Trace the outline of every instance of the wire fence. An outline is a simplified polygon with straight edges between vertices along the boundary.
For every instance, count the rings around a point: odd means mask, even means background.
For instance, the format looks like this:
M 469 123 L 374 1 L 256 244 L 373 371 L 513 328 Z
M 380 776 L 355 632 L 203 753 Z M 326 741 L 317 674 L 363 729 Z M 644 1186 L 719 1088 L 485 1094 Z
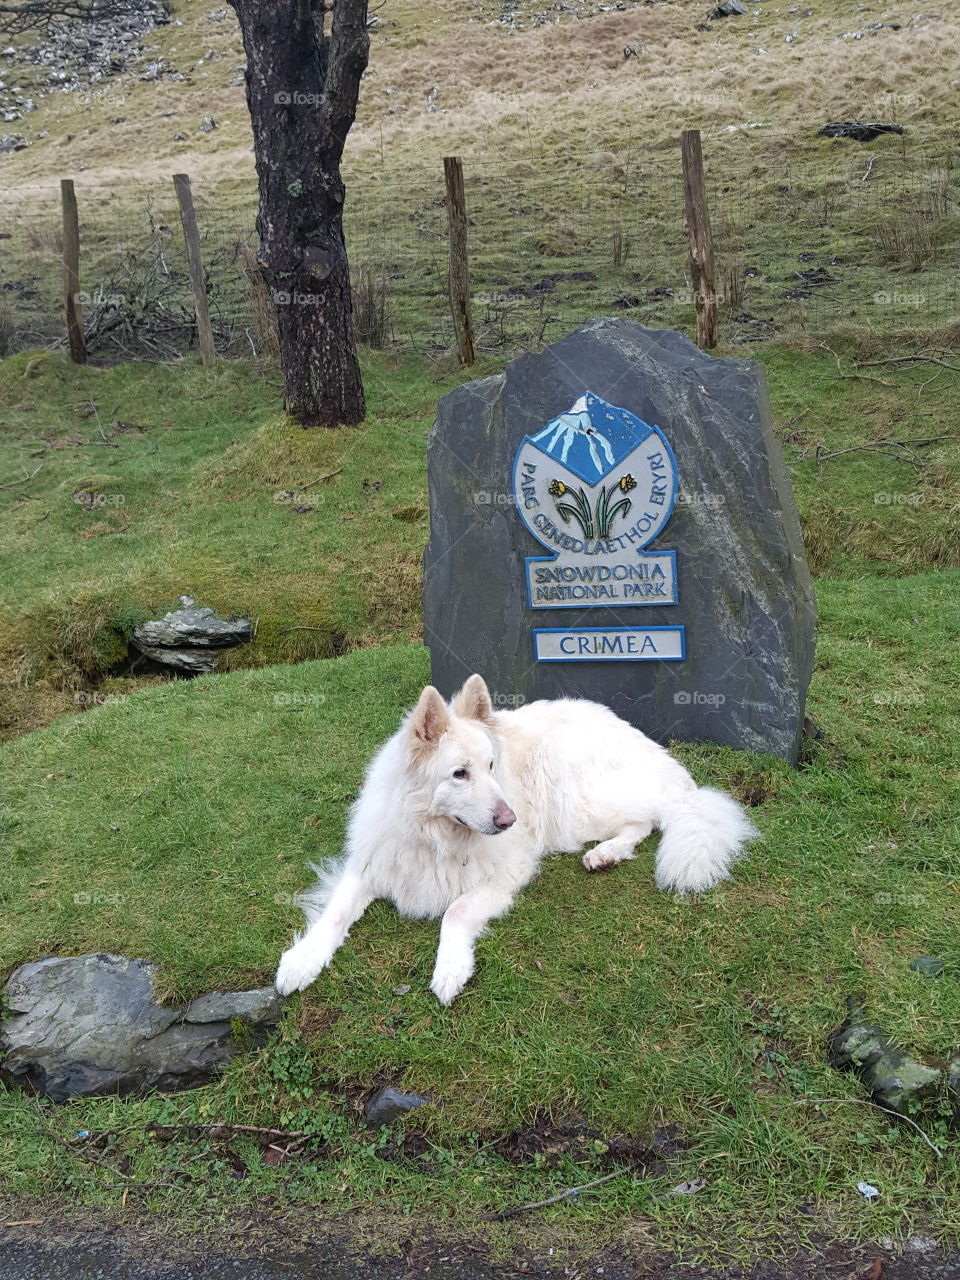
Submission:
M 913 325 L 933 330 L 960 315 L 960 169 L 953 155 L 913 155 L 904 148 L 876 153 L 842 143 L 834 153 L 809 162 L 712 171 L 706 159 L 716 256 L 722 338 L 736 344 L 769 339 L 786 330 L 824 331 L 846 321 L 889 330 Z M 479 348 L 494 352 L 550 340 L 596 314 L 623 313 L 644 323 L 694 332 L 695 308 L 687 274 L 686 238 L 679 153 L 611 161 L 604 172 L 581 170 L 536 177 L 465 170 L 472 304 Z M 89 352 L 99 358 L 172 358 L 189 351 L 196 341 L 189 277 L 174 188 L 108 191 L 76 181 L 81 226 L 81 296 Z M 399 349 L 448 352 L 456 344 L 447 296 L 447 220 L 442 176 L 347 177 L 346 234 L 356 290 L 370 294 L 379 319 L 374 332 L 360 335 Z M 62 227 L 58 184 L 9 189 L 0 195 L 0 353 L 63 342 Z M 224 354 L 259 353 L 264 342 L 240 246 L 256 248 L 256 190 L 252 182 L 233 187 L 228 193 L 194 184 L 195 202 L 217 348 Z M 358 315 L 367 315 L 371 298 L 358 295 Z

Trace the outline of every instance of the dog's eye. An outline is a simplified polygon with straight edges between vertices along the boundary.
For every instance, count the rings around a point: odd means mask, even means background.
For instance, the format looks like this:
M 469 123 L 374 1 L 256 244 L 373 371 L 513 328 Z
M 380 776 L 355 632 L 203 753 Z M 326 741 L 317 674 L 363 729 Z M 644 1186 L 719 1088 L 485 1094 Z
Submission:
M 458 768 L 453 771 L 453 778 L 460 780 L 466 780 L 469 776 L 469 771 L 465 768 Z
M 489 766 L 490 771 L 493 771 L 494 767 L 494 763 L 491 759 Z

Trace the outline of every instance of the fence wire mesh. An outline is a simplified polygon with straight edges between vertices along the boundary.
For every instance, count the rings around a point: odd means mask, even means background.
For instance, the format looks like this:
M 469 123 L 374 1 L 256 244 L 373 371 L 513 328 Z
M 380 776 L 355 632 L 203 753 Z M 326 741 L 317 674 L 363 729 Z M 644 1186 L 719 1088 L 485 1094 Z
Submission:
M 722 338 L 737 344 L 761 340 L 798 328 L 816 331 L 851 321 L 874 328 L 937 327 L 957 317 L 960 254 L 960 173 L 954 157 L 854 150 L 848 145 L 829 158 L 777 166 L 708 172 Z M 478 348 L 497 351 L 548 341 L 595 314 L 621 313 L 650 324 L 693 332 L 695 310 L 689 284 L 679 156 L 667 155 L 611 163 L 607 171 L 532 177 L 465 170 L 471 288 Z M 176 358 L 197 341 L 184 246 L 174 188 L 108 191 L 76 182 L 81 224 L 81 297 L 89 352 L 100 358 Z M 349 177 L 345 220 L 360 340 L 432 354 L 449 351 L 455 342 L 447 294 L 447 224 L 442 174 L 435 178 Z M 59 187 L 52 183 L 0 193 L 0 352 L 63 342 L 62 232 Z M 257 251 L 255 184 L 238 184 L 228 192 L 193 185 L 216 347 L 225 354 L 260 352 L 265 338 L 241 252 L 244 242 Z

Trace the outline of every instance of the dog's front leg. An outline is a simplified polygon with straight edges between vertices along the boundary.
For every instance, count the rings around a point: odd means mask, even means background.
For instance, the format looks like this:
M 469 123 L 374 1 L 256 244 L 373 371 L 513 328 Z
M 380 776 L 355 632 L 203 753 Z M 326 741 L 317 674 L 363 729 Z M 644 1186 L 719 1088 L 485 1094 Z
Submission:
M 431 989 L 442 1004 L 450 1005 L 474 972 L 474 945 L 489 921 L 506 913 L 512 904 L 513 894 L 501 889 L 485 888 L 463 894 L 450 905 L 442 918 L 440 940 Z
M 334 953 L 345 939 L 350 928 L 363 913 L 373 897 L 364 885 L 360 877 L 349 872 L 344 874 L 334 889 L 328 903 L 320 916 L 300 939 L 282 955 L 275 981 L 276 988 L 283 996 L 306 988 L 329 963 Z

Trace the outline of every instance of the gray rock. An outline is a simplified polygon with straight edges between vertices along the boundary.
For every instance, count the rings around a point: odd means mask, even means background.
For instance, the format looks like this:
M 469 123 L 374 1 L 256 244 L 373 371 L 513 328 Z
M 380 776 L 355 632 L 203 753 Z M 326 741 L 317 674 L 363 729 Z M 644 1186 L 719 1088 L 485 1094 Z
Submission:
M 896 1042 L 877 1026 L 867 1022 L 863 1007 L 857 999 L 848 999 L 848 1018 L 828 1036 L 827 1059 L 832 1068 L 856 1072 L 877 1104 L 899 1114 L 914 1114 L 917 1104 L 934 1099 L 944 1080 L 944 1073 L 938 1068 L 929 1066 Z
M 71 1097 L 139 1091 L 150 1087 L 170 1092 L 207 1083 L 232 1060 L 238 1051 L 230 1019 L 241 1018 L 252 1028 L 254 1042 L 260 1042 L 279 1019 L 283 1001 L 273 989 L 203 995 L 184 1008 L 157 1004 L 154 991 L 157 966 L 147 961 L 107 953 L 73 957 L 50 957 L 18 967 L 7 982 L 4 995 L 7 1016 L 0 1026 L 0 1076 L 8 1082 L 32 1088 L 60 1103 Z
M 390 1086 L 377 1093 L 367 1106 L 365 1114 L 367 1128 L 375 1129 L 392 1123 L 407 1112 L 418 1109 L 431 1101 L 431 1095 L 420 1095 L 413 1093 L 404 1093 Z
M 204 649 L 170 648 L 147 645 L 134 640 L 134 646 L 144 657 L 183 672 L 194 674 L 206 674 L 214 671 L 216 650 L 210 648 Z
M 897 122 L 848 121 L 846 122 L 828 122 L 818 130 L 818 136 L 842 139 L 851 139 L 862 143 L 871 141 L 884 134 L 904 134 L 904 127 Z
M 215 130 L 218 126 L 216 121 L 211 116 L 205 116 L 198 127 L 198 131 L 202 133 L 209 133 Z
M 274 1023 L 278 1021 L 284 1001 L 273 985 L 264 988 L 237 992 L 210 992 L 198 997 L 187 1006 L 183 1013 L 184 1020 L 191 1023 L 200 1023 L 222 1021 L 241 1016 L 252 1023 Z
M 424 633 L 431 651 L 433 683 L 448 697 L 473 670 L 483 674 L 499 706 L 515 706 L 537 698 L 584 697 L 600 701 L 657 740 L 705 740 L 796 759 L 801 745 L 804 704 L 814 653 L 815 602 L 790 483 L 774 430 L 763 370 L 752 361 L 715 359 L 675 332 L 644 328 L 630 319 L 595 319 L 539 354 L 524 354 L 509 363 L 504 374 L 467 384 L 442 397 L 430 439 L 428 465 L 432 532 L 424 560 Z M 531 608 L 527 601 L 524 558 L 550 556 L 525 527 L 512 491 L 514 457 L 521 441 L 570 409 L 587 390 L 662 430 L 677 459 L 681 499 L 648 550 L 677 552 L 678 603 Z M 571 627 L 685 627 L 687 656 L 681 661 L 535 661 L 532 630 Z
M 715 20 L 730 16 L 741 16 L 748 13 L 747 5 L 740 0 L 723 0 L 722 3 L 716 5 L 708 14 L 708 20 Z
M 181 609 L 166 614 L 163 618 L 146 622 L 136 627 L 133 634 L 134 644 L 145 653 L 147 648 L 184 649 L 218 649 L 249 643 L 252 633 L 250 618 L 233 616 L 225 618 L 217 614 L 211 609 L 196 606 L 192 596 L 180 596 Z

